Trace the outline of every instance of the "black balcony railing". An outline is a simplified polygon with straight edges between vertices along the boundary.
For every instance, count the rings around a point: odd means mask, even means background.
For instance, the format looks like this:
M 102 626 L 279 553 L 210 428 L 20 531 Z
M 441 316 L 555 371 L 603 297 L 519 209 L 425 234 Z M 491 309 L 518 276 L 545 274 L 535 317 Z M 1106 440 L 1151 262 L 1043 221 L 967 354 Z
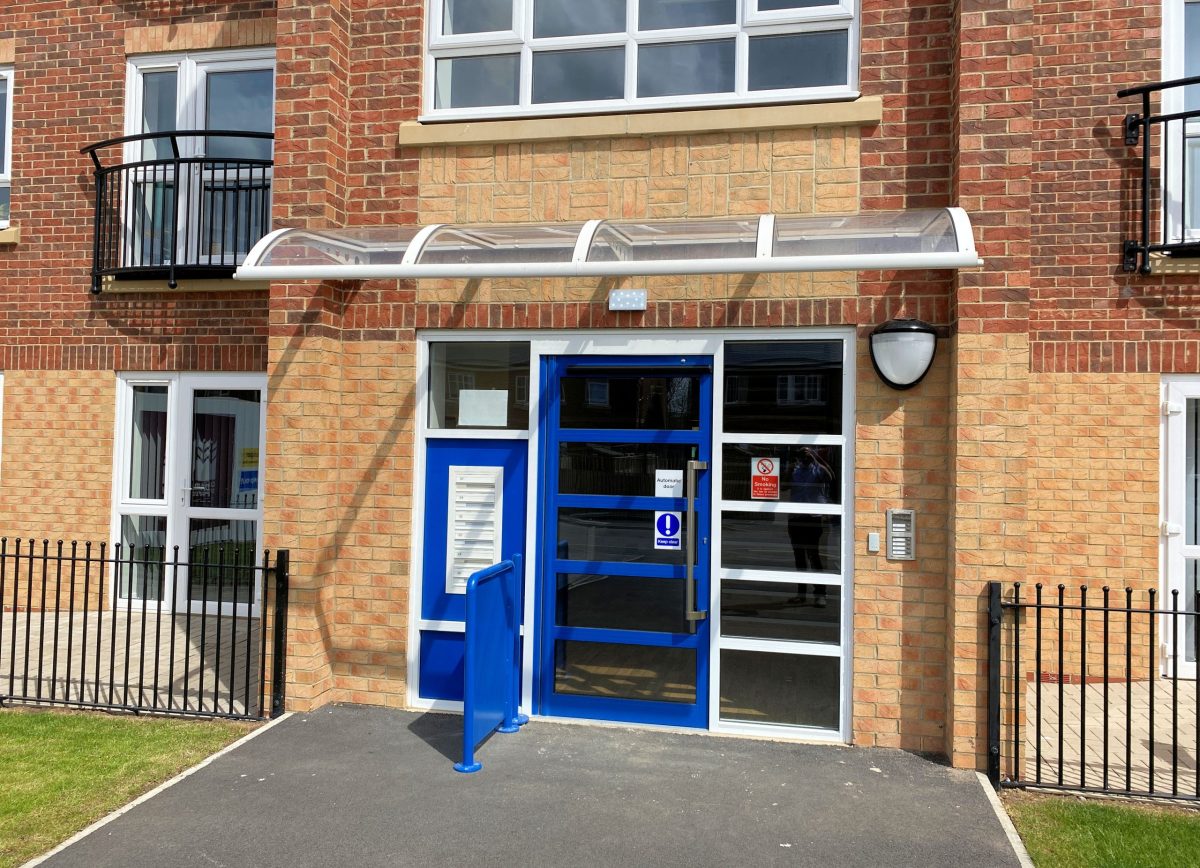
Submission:
M 1141 148 L 1138 237 L 1124 239 L 1122 249 L 1122 269 L 1150 274 L 1152 253 L 1179 259 L 1200 259 L 1200 75 L 1124 89 L 1118 92 L 1118 98 L 1141 97 L 1141 111 L 1126 114 L 1123 124 L 1125 145 Z M 1158 114 L 1153 108 L 1158 101 Z
M 269 229 L 272 174 L 272 134 L 215 130 L 192 130 L 141 134 L 107 140 L 81 149 L 94 161 L 96 184 L 92 279 L 92 293 L 99 293 L 104 277 L 163 279 L 174 289 L 179 278 L 229 278 L 255 242 Z

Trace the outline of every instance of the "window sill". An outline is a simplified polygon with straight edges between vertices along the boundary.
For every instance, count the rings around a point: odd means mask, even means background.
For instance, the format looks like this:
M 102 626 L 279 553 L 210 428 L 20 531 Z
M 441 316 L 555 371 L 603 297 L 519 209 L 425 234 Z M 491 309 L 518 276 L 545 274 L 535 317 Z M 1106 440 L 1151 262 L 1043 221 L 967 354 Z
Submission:
M 15 244 L 19 242 L 20 238 L 20 232 L 18 227 L 14 226 L 9 226 L 5 228 L 0 228 L 0 244 Z
M 1178 258 L 1167 256 L 1161 253 L 1152 253 L 1149 260 L 1152 274 L 1157 275 L 1195 275 L 1200 274 L 1200 259 L 1194 258 Z
M 882 100 L 878 97 L 861 97 L 851 102 L 819 103 L 588 116 L 420 124 L 416 122 L 401 124 L 397 143 L 410 147 L 591 138 L 611 138 L 806 127 L 851 126 L 876 124 L 882 119 Z
M 169 288 L 165 279 L 144 279 L 116 280 L 111 277 L 103 277 L 100 289 L 104 295 L 119 294 L 172 294 L 194 292 L 230 292 L 261 291 L 270 289 L 270 281 L 243 281 L 231 279 L 179 279 L 177 287 L 173 289 Z

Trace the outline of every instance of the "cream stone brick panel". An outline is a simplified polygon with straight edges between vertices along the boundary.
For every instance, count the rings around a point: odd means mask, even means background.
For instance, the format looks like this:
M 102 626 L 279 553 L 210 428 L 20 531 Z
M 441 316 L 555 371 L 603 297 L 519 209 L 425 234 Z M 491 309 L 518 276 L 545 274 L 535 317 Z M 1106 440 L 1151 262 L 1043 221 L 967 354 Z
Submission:
M 993 580 L 1009 583 L 1025 579 L 1031 525 L 1024 502 L 1029 482 L 1029 348 L 1026 334 L 984 334 L 960 332 L 951 342 L 952 396 L 951 443 L 954 448 L 953 548 L 950 573 L 951 617 L 947 638 L 953 689 L 947 706 L 952 722 L 948 747 L 954 764 L 971 767 L 982 761 L 985 717 L 986 641 L 984 610 L 986 583 Z M 1002 533 L 988 532 L 999 520 Z
M 1158 586 L 1159 435 L 1158 376 L 1151 374 L 1036 374 L 1030 381 L 1030 474 L 1029 504 L 1031 520 L 1029 578 L 1049 584 L 1129 586 L 1140 590 Z
M 306 543 L 322 553 L 323 586 L 332 589 L 330 607 L 314 618 L 322 630 L 322 647 L 312 647 L 309 667 L 328 672 L 327 699 L 401 705 L 406 692 L 407 634 L 411 557 L 412 476 L 415 394 L 415 346 L 411 340 L 388 342 L 343 341 L 338 344 L 336 430 L 329 432 L 328 450 L 337 456 L 333 479 L 324 481 L 335 493 L 321 539 Z
M 833 128 L 798 128 L 741 132 L 582 140 L 425 147 L 421 151 L 419 222 L 506 222 L 584 220 L 600 217 L 632 219 L 699 218 L 733 214 L 841 212 L 858 210 L 858 130 Z M 694 277 L 680 287 L 654 279 L 663 299 L 714 297 L 806 297 L 814 295 L 852 295 L 856 288 L 853 274 L 815 277 L 734 277 L 725 279 L 725 290 Z M 491 299 L 489 288 L 452 282 L 422 282 L 423 300 L 446 301 Z M 603 298 L 600 285 L 527 283 L 529 298 L 538 300 Z
M 274 18 L 262 18 L 133 27 L 125 30 L 125 49 L 127 54 L 156 53 L 274 45 L 276 38 L 276 23 Z
M 877 378 L 871 366 L 866 341 L 859 341 L 855 444 L 855 527 L 853 723 L 855 743 L 935 751 L 944 751 L 947 693 L 945 636 L 947 592 L 948 450 L 949 355 L 940 353 L 925 380 L 901 400 Z M 867 533 L 876 532 L 885 537 L 885 510 L 895 507 L 915 508 L 918 514 L 918 548 L 916 561 L 896 562 L 866 551 Z
M 295 710 L 308 710 L 336 698 L 329 658 L 333 648 L 332 614 L 336 609 L 333 585 L 338 566 L 334 551 L 338 500 L 340 408 L 337 396 L 341 390 L 341 349 L 338 341 L 325 337 L 273 337 L 269 344 L 269 386 L 271 397 L 267 415 L 266 495 L 264 505 L 264 546 L 270 550 L 289 549 L 292 568 L 288 631 L 288 706 Z
M 0 39 L 0 64 L 12 64 L 15 60 L 15 44 L 16 40 L 12 38 Z
M 112 371 L 11 371 L 4 372 L 2 432 L 0 439 L 0 535 L 100 542 L 109 540 L 113 461 L 113 439 L 117 380 Z

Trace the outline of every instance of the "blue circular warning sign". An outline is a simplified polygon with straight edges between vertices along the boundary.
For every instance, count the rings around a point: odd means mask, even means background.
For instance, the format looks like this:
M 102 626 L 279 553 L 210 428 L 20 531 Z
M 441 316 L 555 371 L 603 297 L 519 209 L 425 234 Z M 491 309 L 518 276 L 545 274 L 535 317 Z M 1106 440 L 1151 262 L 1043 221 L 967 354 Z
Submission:
M 666 512 L 659 515 L 656 525 L 657 530 L 660 536 L 665 537 L 675 537 L 679 532 L 681 525 L 680 519 L 673 513 Z

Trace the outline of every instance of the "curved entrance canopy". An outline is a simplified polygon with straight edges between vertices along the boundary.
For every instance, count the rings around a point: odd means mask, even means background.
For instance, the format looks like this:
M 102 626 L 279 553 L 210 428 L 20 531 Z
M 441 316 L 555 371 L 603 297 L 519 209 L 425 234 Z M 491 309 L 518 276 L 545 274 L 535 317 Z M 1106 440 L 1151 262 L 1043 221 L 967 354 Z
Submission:
M 839 271 L 850 270 L 947 269 L 982 265 L 974 246 L 969 219 L 961 208 L 946 208 L 851 215 L 757 216 L 686 220 L 596 220 L 561 223 L 361 227 L 332 230 L 279 229 L 260 239 L 234 274 L 238 280 L 273 280 L 409 278 L 501 278 Z

